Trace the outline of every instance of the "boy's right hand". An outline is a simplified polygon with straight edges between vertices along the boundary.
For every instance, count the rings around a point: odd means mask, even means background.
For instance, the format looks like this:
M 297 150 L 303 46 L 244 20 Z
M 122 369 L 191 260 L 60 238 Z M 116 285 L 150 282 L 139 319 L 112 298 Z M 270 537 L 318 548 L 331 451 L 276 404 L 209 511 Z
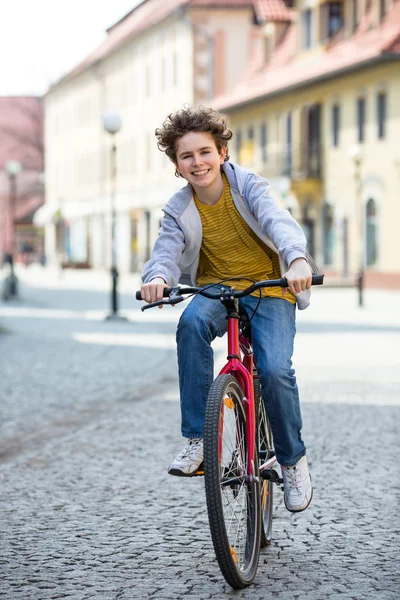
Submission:
M 148 303 L 151 303 L 163 299 L 163 293 L 164 289 L 168 287 L 165 281 L 161 277 L 157 277 L 148 283 L 141 286 L 141 293 L 142 299 Z M 163 305 L 160 305 L 159 308 L 163 308 Z

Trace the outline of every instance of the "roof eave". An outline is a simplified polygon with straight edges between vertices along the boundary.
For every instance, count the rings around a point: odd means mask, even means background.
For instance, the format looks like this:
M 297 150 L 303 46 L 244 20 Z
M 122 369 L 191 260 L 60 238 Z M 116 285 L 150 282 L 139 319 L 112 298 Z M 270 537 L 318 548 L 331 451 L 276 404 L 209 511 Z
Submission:
M 83 65 L 81 69 L 79 69 L 79 65 L 64 75 L 48 88 L 43 97 L 46 97 L 51 92 L 55 90 L 58 86 L 69 82 L 79 76 L 89 71 L 113 54 L 121 49 L 125 45 L 129 44 L 135 37 L 141 35 L 146 32 L 162 23 L 163 23 L 174 15 L 176 11 L 174 10 L 169 13 L 163 18 L 144 29 L 134 33 L 121 40 L 119 43 L 108 52 L 99 58 L 95 58 Z M 92 52 L 96 52 L 97 48 Z M 87 59 L 83 59 L 84 63 Z
M 266 99 L 280 96 L 292 91 L 307 87 L 321 82 L 326 81 L 364 69 L 382 63 L 400 60 L 400 53 L 385 52 L 373 58 L 346 67 L 293 84 L 268 93 L 259 95 L 253 98 L 244 101 L 229 105 L 218 105 L 218 109 L 227 113 L 232 110 L 234 110 L 258 103 Z

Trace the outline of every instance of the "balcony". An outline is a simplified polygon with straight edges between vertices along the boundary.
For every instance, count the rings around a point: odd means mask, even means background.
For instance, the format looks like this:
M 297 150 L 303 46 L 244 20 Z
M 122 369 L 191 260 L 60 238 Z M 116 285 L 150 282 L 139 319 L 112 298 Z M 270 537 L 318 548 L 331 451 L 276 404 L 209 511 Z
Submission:
M 276 152 L 266 150 L 265 157 L 259 170 L 261 174 L 268 178 L 273 177 L 287 177 L 293 180 L 315 179 L 321 180 L 323 176 L 323 153 L 321 145 L 315 144 L 311 147 L 308 145 L 299 145 L 301 146 L 287 145 L 283 150 Z

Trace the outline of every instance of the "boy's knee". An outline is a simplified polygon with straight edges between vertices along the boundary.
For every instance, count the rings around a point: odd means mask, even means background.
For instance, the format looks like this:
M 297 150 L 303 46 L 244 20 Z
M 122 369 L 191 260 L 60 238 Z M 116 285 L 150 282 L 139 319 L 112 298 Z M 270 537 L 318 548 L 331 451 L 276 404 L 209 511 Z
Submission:
M 275 365 L 271 364 L 267 368 L 263 369 L 262 373 L 259 373 L 260 380 L 263 387 L 271 386 L 275 387 L 288 382 L 289 379 L 293 384 L 296 381 L 294 368 L 285 368 L 279 365 Z
M 177 339 L 185 335 L 202 334 L 207 330 L 206 320 L 202 319 L 198 312 L 193 312 L 186 310 L 181 316 L 178 324 L 177 331 Z

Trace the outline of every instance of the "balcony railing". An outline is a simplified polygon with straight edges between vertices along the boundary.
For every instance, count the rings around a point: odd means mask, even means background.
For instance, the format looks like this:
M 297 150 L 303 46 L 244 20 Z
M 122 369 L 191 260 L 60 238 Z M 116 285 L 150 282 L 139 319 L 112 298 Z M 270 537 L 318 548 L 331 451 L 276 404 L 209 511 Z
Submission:
M 267 176 L 272 177 L 286 176 L 292 179 L 303 179 L 310 178 L 321 179 L 323 175 L 322 171 L 323 165 L 323 153 L 321 144 L 316 143 L 312 145 L 299 145 L 301 146 L 288 145 L 282 150 L 278 152 L 271 152 L 267 147 L 266 152 L 262 153 L 264 160 L 262 160 L 262 170 Z

